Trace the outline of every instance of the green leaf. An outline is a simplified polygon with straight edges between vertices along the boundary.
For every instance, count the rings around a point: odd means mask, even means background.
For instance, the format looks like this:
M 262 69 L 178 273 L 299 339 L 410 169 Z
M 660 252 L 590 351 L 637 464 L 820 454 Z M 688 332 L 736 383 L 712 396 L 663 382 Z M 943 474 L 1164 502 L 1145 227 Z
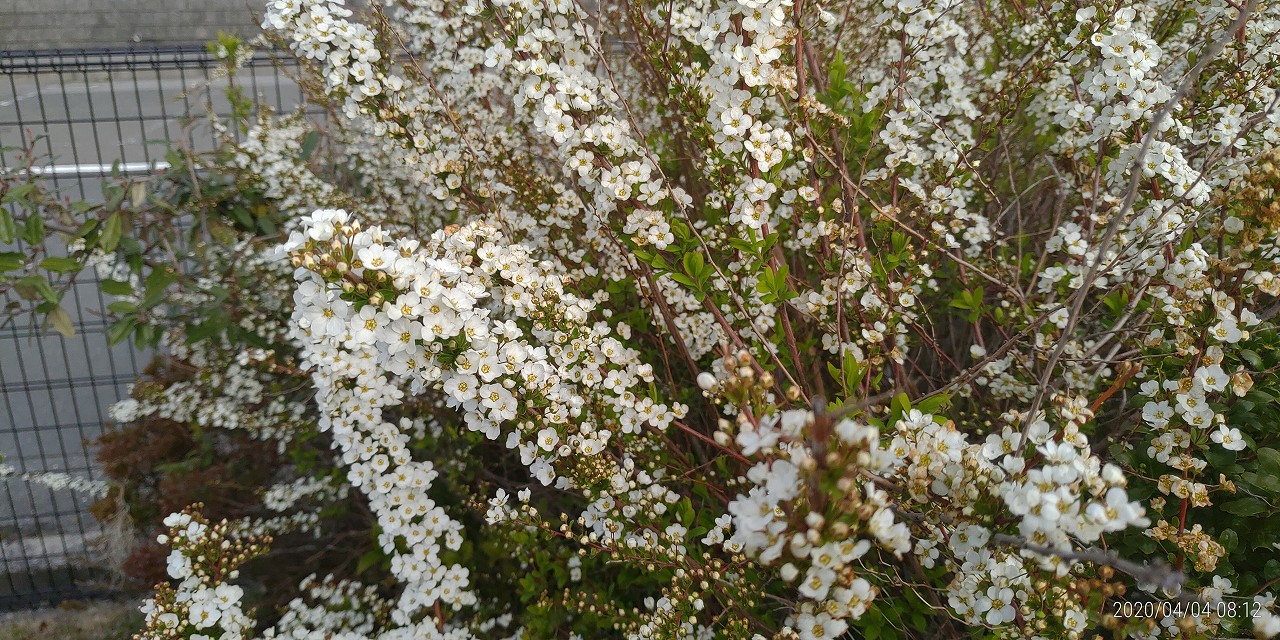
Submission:
M 133 288 L 129 283 L 115 280 L 108 279 L 100 281 L 100 287 L 105 294 L 118 296 L 131 295 L 133 292 Z
M 0 272 L 20 270 L 25 262 L 25 255 L 21 253 L 13 252 L 0 253 Z
M 355 573 L 359 575 L 364 573 L 374 566 L 382 562 L 383 556 L 380 550 L 375 548 L 368 551 L 361 556 L 358 561 Z
M 1263 577 L 1267 580 L 1274 580 L 1280 578 L 1280 561 L 1273 558 L 1266 562 L 1263 567 Z
M 695 287 L 696 285 L 695 281 L 691 278 L 682 274 L 673 272 L 670 275 L 672 279 L 679 283 L 689 287 Z
M 17 234 L 15 222 L 11 215 L 7 209 L 0 209 L 0 244 L 8 244 L 13 242 Z
M 37 186 L 34 182 L 28 182 L 13 187 L 7 190 L 0 199 L 0 203 L 6 204 L 15 202 L 26 204 L 30 202 L 29 199 L 30 194 L 34 192 Z
M 104 252 L 111 252 L 115 250 L 119 243 L 122 233 L 122 228 L 123 222 L 121 213 L 117 212 L 112 214 L 107 220 L 103 226 L 99 236 L 98 245 Z
M 1267 493 L 1280 496 L 1280 477 L 1264 473 L 1245 472 L 1240 474 L 1240 480 Z
M 67 338 L 73 337 L 75 332 L 70 316 L 64 308 L 57 306 L 48 315 L 48 322 L 58 333 Z
M 38 215 L 29 215 L 26 220 L 22 237 L 27 243 L 34 245 L 40 244 L 45 239 L 45 229 L 43 219 Z
M 1245 517 L 1257 515 L 1268 511 L 1266 504 L 1260 500 L 1250 497 L 1246 497 L 1222 504 L 1220 508 L 1223 512 Z
M 1232 529 L 1227 528 L 1218 537 L 1219 543 L 1223 545 L 1224 549 L 1229 553 L 1235 549 L 1238 545 L 1238 534 Z
M 46 278 L 35 274 L 21 277 L 17 282 L 28 287 L 29 287 L 39 294 L 44 299 L 50 302 L 59 302 L 59 297 Z
M 691 251 L 683 255 L 682 262 L 685 273 L 696 279 L 701 272 L 705 265 L 705 260 L 701 253 L 697 251 Z
M 149 347 L 155 345 L 159 335 L 157 327 L 149 324 L 138 324 L 136 328 L 134 342 L 136 347 L 143 348 Z
M 685 496 L 677 505 L 677 512 L 683 525 L 687 527 L 692 525 L 696 516 L 690 499 Z
M 1148 555 L 1154 554 L 1158 547 L 1158 543 L 1150 538 L 1143 537 L 1139 537 L 1136 543 L 1136 545 L 1141 552 Z
M 67 257 L 48 257 L 40 262 L 40 267 L 54 272 L 63 273 L 67 273 L 81 270 L 81 264 L 77 260 Z
M 1264 364 L 1259 354 L 1252 350 L 1247 349 L 1243 349 L 1239 352 L 1242 359 L 1249 364 L 1253 370 L 1260 370 L 1264 368 Z
M 107 309 L 112 312 L 118 314 L 127 314 L 137 311 L 137 304 L 131 301 L 123 300 L 118 300 L 108 304 Z
M 91 231 L 97 227 L 100 221 L 95 218 L 90 218 L 84 222 L 79 226 L 74 234 L 75 237 L 80 238 L 86 237 Z
M 1280 452 L 1272 448 L 1261 448 L 1257 452 L 1261 471 L 1280 481 Z
M 124 341 L 133 329 L 136 323 L 135 319 L 131 318 L 124 318 L 117 321 L 110 326 L 107 332 L 108 342 L 112 345 L 118 344 Z
M 303 139 L 299 156 L 302 161 L 307 161 L 311 156 L 320 141 L 320 135 L 318 131 L 310 131 Z
M 235 220 L 239 223 L 247 230 L 253 230 L 255 226 L 254 220 L 249 210 L 242 206 L 237 206 L 232 208 L 231 212 Z
M 175 277 L 168 268 L 156 268 L 149 274 L 144 283 L 144 287 L 145 295 L 142 304 L 146 307 L 153 307 L 167 297 L 169 285 L 175 281 Z
M 185 332 L 185 340 L 187 344 L 192 344 L 216 335 L 225 328 L 226 321 L 211 319 L 201 323 L 187 326 Z
M 950 394 L 946 393 L 942 393 L 925 398 L 917 404 L 917 408 L 922 412 L 932 414 L 937 412 L 943 408 L 949 405 L 951 398 Z
M 899 231 L 893 231 L 891 235 L 891 241 L 894 253 L 900 253 L 905 249 L 907 242 L 906 234 Z
M 892 399 L 891 406 L 892 409 L 904 415 L 910 411 L 911 407 L 908 396 L 904 393 L 900 393 Z

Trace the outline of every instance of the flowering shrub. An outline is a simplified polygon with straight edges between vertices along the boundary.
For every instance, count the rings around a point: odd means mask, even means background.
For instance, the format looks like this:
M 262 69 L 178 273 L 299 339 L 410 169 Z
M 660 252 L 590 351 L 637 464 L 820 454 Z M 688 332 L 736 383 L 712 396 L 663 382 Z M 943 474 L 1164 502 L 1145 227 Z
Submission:
M 115 408 L 123 423 L 154 416 L 200 429 L 244 430 L 288 459 L 260 494 L 275 516 L 206 529 L 194 512 L 170 522 L 199 529 L 175 541 L 173 579 L 148 606 L 148 636 L 239 637 L 255 630 L 246 615 L 203 604 L 235 577 L 200 545 L 303 529 L 320 539 L 367 527 L 367 544 L 325 578 L 291 573 L 300 594 L 258 625 L 265 638 L 633 637 L 642 638 L 1030 637 L 1279 635 L 1280 448 L 1276 337 L 1278 236 L 1280 7 L 1222 1 L 973 6 L 942 0 L 878 2 L 466 0 L 385 2 L 359 14 L 339 0 L 273 0 L 263 16 L 267 37 L 307 63 L 303 86 L 331 112 L 322 129 L 299 115 L 231 121 L 247 135 L 205 162 L 225 177 L 226 199 L 152 197 L 79 209 L 70 258 L 42 257 L 42 219 L 58 208 L 25 185 L 0 187 L 30 214 L 0 218 L 5 243 L 20 234 L 32 249 L 5 255 L 6 289 L 33 300 L 57 328 L 58 289 L 39 270 L 73 273 L 88 264 L 111 276 L 119 336 L 160 343 L 198 374 Z M 139 240 L 176 213 L 196 218 L 188 251 Z M 326 531 L 315 508 L 353 500 L 370 518 Z M 222 43 L 232 73 L 239 43 Z

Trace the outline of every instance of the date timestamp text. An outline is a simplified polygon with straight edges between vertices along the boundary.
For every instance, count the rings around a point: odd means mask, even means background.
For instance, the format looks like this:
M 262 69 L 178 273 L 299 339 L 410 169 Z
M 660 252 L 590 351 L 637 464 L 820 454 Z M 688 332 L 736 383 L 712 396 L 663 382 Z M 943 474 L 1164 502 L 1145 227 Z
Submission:
M 1256 616 L 1261 608 L 1260 604 L 1251 599 L 1225 599 L 1215 603 L 1210 603 L 1195 601 L 1114 601 L 1108 604 L 1109 612 L 1113 617 L 1121 619 L 1158 618 L 1171 617 L 1179 618 L 1184 617 L 1199 618 L 1205 616 L 1215 616 L 1222 619 L 1241 617 L 1251 618 Z

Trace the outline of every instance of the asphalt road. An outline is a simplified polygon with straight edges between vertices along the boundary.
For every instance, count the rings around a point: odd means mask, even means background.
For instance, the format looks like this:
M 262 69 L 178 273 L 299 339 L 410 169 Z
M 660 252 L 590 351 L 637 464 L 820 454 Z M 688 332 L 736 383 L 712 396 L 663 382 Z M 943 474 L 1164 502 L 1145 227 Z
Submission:
M 101 200 L 101 176 L 116 160 L 136 170 L 163 160 L 166 147 L 175 142 L 196 150 L 210 150 L 215 142 L 208 125 L 197 121 L 208 112 L 227 113 L 226 79 L 208 80 L 204 69 L 157 71 L 29 73 L 0 74 L 0 148 L 0 170 L 21 164 L 22 149 L 32 149 L 46 181 L 71 199 Z M 107 303 L 91 280 L 76 285 L 64 304 L 78 330 L 71 339 L 32 327 L 24 317 L 0 329 L 0 457 L 19 472 L 64 472 L 91 478 L 99 476 L 89 443 L 100 434 L 110 404 L 121 398 L 149 357 L 124 345 L 108 346 L 101 311 Z M 0 482 L 0 609 L 49 580 L 45 574 L 80 560 L 101 528 L 87 511 L 92 498 L 11 478 Z M 290 109 L 300 101 L 297 87 L 268 67 L 237 76 L 239 87 L 275 109 Z

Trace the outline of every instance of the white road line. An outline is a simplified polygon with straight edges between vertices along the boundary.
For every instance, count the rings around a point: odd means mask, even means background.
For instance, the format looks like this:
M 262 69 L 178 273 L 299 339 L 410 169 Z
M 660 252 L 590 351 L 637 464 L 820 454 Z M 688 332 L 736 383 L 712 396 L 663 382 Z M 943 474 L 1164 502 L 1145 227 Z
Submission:
M 16 103 L 36 96 L 40 94 L 39 90 L 31 91 L 20 95 L 16 95 L 14 100 L 0 101 L 0 108 L 7 107 L 16 104 Z

